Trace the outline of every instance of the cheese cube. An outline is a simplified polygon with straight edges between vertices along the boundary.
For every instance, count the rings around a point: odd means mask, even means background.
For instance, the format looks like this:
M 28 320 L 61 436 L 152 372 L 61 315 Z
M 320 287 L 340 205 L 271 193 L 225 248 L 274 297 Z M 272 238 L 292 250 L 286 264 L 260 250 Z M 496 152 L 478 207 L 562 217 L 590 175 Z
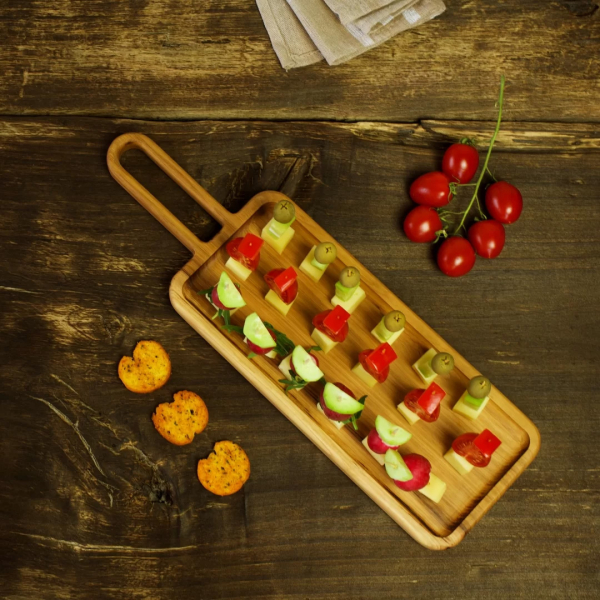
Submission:
M 277 352 L 274 350 L 271 351 L 265 355 L 267 357 L 272 359 L 277 357 Z
M 292 375 L 290 371 L 291 363 L 291 354 L 284 358 L 278 367 L 286 379 L 291 379 Z
M 290 227 L 278 238 L 274 237 L 269 231 L 270 225 L 273 220 L 272 218 L 263 229 L 261 233 L 261 238 L 263 239 L 281 255 L 295 234 L 294 228 Z
M 343 428 L 345 424 L 345 423 L 339 421 L 335 421 L 326 417 L 330 423 L 334 425 L 339 429 Z M 317 409 L 325 416 L 324 412 L 319 402 L 317 405 Z
M 474 420 L 478 418 L 482 411 L 483 411 L 489 400 L 489 396 L 486 397 L 478 408 L 472 405 L 464 400 L 467 394 L 466 389 L 465 391 L 457 403 L 453 406 L 453 411 L 457 412 L 465 417 L 470 420 Z
M 463 457 L 457 454 L 451 447 L 444 456 L 445 460 L 451 465 L 462 475 L 466 475 L 468 473 L 473 469 L 473 465 L 470 463 Z
M 402 414 L 411 425 L 413 425 L 420 420 L 420 417 L 414 412 L 409 409 L 405 406 L 404 402 L 401 402 L 397 407 L 398 411 Z
M 266 301 L 273 305 L 282 315 L 286 316 L 289 311 L 294 303 L 295 300 L 288 304 L 284 303 L 280 298 L 273 290 L 269 290 L 265 297 Z
M 252 270 L 249 269 L 245 266 L 231 257 L 230 257 L 225 264 L 225 267 L 231 271 L 236 277 L 243 281 L 246 281 L 248 277 L 252 274 Z
M 368 437 L 367 437 L 363 439 L 362 443 L 370 454 L 374 457 L 377 462 L 383 466 L 384 466 L 385 462 L 384 455 L 378 454 L 372 451 L 369 446 L 368 443 Z
M 388 330 L 386 330 L 382 320 L 371 332 L 374 337 L 381 343 L 385 343 L 386 342 L 391 345 L 397 340 L 404 331 L 405 328 L 393 333 L 386 339 L 383 334 Z
M 311 337 L 324 353 L 327 353 L 339 343 L 334 341 L 319 330 L 315 328 L 311 334 Z
M 423 488 L 418 491 L 425 496 L 434 502 L 439 503 L 446 490 L 447 486 L 446 483 L 441 480 L 431 472 L 429 483 Z
M 362 288 L 358 287 L 355 291 L 352 296 L 349 300 L 345 301 L 340 300 L 336 295 L 330 300 L 333 306 L 341 305 L 347 312 L 351 314 L 365 298 L 366 294 Z
M 435 349 L 431 348 L 416 362 L 412 366 L 423 382 L 428 386 L 434 381 L 437 375 L 431 367 L 430 362 L 437 353 Z
M 320 280 L 324 273 L 326 269 L 320 269 L 314 266 L 311 262 L 314 258 L 316 246 L 313 246 L 307 256 L 303 261 L 299 267 L 300 270 L 310 277 L 316 282 Z
M 365 370 L 359 362 L 352 370 L 358 377 L 370 387 L 374 387 L 378 383 L 376 379 L 368 373 Z

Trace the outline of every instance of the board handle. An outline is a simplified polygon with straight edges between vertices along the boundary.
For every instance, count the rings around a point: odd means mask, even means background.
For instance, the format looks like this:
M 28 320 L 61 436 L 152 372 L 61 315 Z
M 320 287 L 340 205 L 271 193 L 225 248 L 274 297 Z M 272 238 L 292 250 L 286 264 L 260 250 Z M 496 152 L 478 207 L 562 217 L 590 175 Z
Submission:
M 196 256 L 206 258 L 234 231 L 238 228 L 241 216 L 228 211 L 203 188 L 178 164 L 150 138 L 140 133 L 126 133 L 116 138 L 109 147 L 107 154 L 107 162 L 109 170 L 114 179 L 170 232 Z M 199 240 L 195 234 L 178 219 L 149 191 L 122 166 L 120 159 L 126 151 L 134 148 L 142 151 L 166 174 L 213 217 L 222 225 L 222 231 L 210 242 L 206 243 Z

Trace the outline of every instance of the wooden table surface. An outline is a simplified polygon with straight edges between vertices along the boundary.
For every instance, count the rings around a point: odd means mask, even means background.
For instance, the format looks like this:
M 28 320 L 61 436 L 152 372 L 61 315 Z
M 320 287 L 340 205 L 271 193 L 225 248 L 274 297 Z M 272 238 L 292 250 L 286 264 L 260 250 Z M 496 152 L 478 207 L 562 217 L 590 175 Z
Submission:
M 581 0 L 449 0 L 446 14 L 340 67 L 318 65 L 286 73 L 280 68 L 253 0 L 34 1 L 16 0 L 0 7 L 0 170 L 2 214 L 0 221 L 0 399 L 2 410 L 0 513 L 0 598 L 13 600 L 108 599 L 394 599 L 597 598 L 599 589 L 600 397 L 600 12 L 598 2 Z M 170 307 L 167 291 L 171 276 L 188 260 L 188 252 L 109 177 L 104 156 L 112 139 L 129 130 L 150 135 L 220 201 L 233 211 L 263 188 L 285 191 L 522 409 L 540 428 L 543 449 L 534 463 L 457 548 L 439 554 L 418 546 L 212 349 Z M 479 261 L 468 277 L 453 280 L 438 273 L 429 248 L 410 244 L 401 231 L 401 219 L 411 205 L 406 188 L 415 175 L 437 168 L 445 146 L 466 134 L 476 137 L 483 148 L 492 132 L 500 73 L 507 74 L 505 122 L 492 163 L 494 173 L 520 187 L 526 202 L 521 220 L 507 229 L 507 245 L 498 261 Z M 171 446 L 154 431 L 150 417 L 155 406 L 180 389 L 196 390 L 208 402 L 209 427 L 188 447 Z M 226 498 L 215 497 L 198 485 L 194 466 L 224 437 L 240 442 L 252 460 L 252 477 L 240 493 Z M 173 376 L 164 389 L 145 397 L 127 392 L 116 376 L 117 361 L 140 339 L 158 339 L 172 356 Z M 202 238 L 211 238 L 216 224 L 140 154 L 129 153 L 124 164 Z

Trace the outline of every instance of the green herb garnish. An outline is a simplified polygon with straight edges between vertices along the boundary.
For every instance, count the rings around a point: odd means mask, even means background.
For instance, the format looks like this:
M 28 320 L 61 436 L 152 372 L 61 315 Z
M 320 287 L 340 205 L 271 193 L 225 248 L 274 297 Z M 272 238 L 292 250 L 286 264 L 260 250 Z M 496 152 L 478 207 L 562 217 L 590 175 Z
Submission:
M 322 351 L 322 349 L 320 346 L 316 345 L 308 348 L 307 351 L 309 353 L 312 351 Z
M 292 341 L 283 333 L 274 328 L 271 324 L 267 322 L 263 322 L 266 328 L 275 334 L 275 340 L 276 344 L 275 349 L 276 353 L 282 357 L 286 357 L 292 352 L 295 347 L 294 341 Z
M 346 424 L 351 423 L 356 431 L 357 429 L 358 431 L 357 422 L 357 421 L 360 417 L 363 411 L 362 410 L 352 415 L 351 415 L 350 419 L 349 419 L 343 422 Z M 357 401 L 360 403 L 364 406 L 365 403 L 367 398 L 367 395 L 366 395 L 362 397 Z
M 253 352 L 250 352 L 247 356 L 247 358 L 252 359 L 257 356 L 257 354 Z
M 286 395 L 290 391 L 295 389 L 299 390 L 304 388 L 308 382 L 297 376 L 293 376 L 292 379 L 285 379 L 277 380 L 285 385 L 285 389 Z

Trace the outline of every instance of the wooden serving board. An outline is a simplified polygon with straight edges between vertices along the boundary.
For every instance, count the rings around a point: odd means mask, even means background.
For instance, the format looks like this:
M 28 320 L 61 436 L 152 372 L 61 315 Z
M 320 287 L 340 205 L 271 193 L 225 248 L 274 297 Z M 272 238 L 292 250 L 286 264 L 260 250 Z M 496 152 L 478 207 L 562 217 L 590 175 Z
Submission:
M 304 390 L 284 393 L 277 361 L 265 357 L 247 358 L 248 348 L 239 335 L 221 331 L 222 319 L 212 320 L 214 309 L 197 291 L 216 285 L 227 258 L 225 243 L 249 231 L 258 235 L 272 215 L 274 204 L 287 196 L 270 190 L 256 195 L 236 214 L 228 212 L 158 146 L 144 135 L 129 133 L 116 138 L 108 152 L 108 166 L 113 177 L 193 253 L 192 259 L 175 275 L 170 286 L 170 299 L 177 312 L 414 539 L 429 549 L 443 549 L 457 545 L 533 460 L 540 446 L 540 435 L 534 424 L 494 386 L 483 414 L 473 422 L 450 410 L 478 371 L 471 365 L 300 208 L 296 206 L 295 236 L 282 255 L 264 243 L 259 268 L 240 286 L 247 305 L 232 317 L 232 322 L 241 326 L 246 316 L 255 311 L 296 343 L 307 347 L 315 344 L 310 337 L 313 316 L 331 307 L 330 300 L 340 270 L 346 266 L 358 266 L 366 298 L 349 319 L 350 331 L 347 340 L 319 358 L 326 380 L 347 384 L 358 396 L 369 395 L 356 433 L 349 425 L 338 430 L 316 407 L 319 384 L 310 384 Z M 444 497 L 437 505 L 417 492 L 401 492 L 360 442 L 374 425 L 377 413 L 409 430 L 414 437 L 402 447 L 402 453 L 416 452 L 425 456 L 432 463 L 432 472 L 448 484 Z M 203 243 L 120 165 L 120 156 L 128 149 L 139 148 L 223 226 L 211 242 Z M 395 407 L 411 389 L 425 387 L 411 366 L 430 347 L 451 353 L 455 359 L 454 371 L 435 380 L 447 391 L 439 419 L 431 425 L 420 421 L 411 427 Z M 379 345 L 370 332 L 385 313 L 394 309 L 402 310 L 407 320 L 405 331 L 393 346 L 399 358 L 392 364 L 388 381 L 371 389 L 351 372 L 361 350 Z M 488 467 L 461 476 L 442 457 L 457 436 L 468 431 L 480 432 L 487 427 L 503 441 Z M 286 318 L 263 299 L 268 289 L 262 276 L 273 268 L 293 266 L 298 273 L 299 295 Z M 322 241 L 334 241 L 339 255 L 318 284 L 297 269 L 312 247 Z

